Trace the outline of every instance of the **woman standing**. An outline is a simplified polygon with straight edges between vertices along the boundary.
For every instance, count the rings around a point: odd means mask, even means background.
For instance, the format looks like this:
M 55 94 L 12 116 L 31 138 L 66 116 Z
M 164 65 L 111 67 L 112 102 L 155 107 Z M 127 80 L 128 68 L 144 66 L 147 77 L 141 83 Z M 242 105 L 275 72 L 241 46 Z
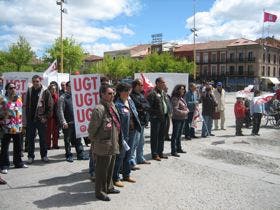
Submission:
M 171 96 L 171 102 L 173 110 L 172 121 L 173 126 L 173 130 L 171 140 L 171 154 L 172 156 L 179 157 L 178 153 L 187 153 L 182 149 L 181 142 L 181 138 L 182 130 L 184 126 L 184 122 L 187 118 L 189 111 L 187 104 L 184 100 L 183 97 L 186 91 L 185 85 L 180 84 L 175 86 Z
M 12 138 L 13 140 L 13 162 L 16 168 L 27 168 L 27 165 L 24 164 L 21 158 L 21 152 L 22 130 L 22 101 L 21 97 L 16 94 L 15 85 L 9 82 L 5 87 L 6 93 L 3 103 L 3 117 L 2 126 L 4 134 L 1 146 L 0 163 L 1 173 L 6 174 L 10 165 L 9 156 L 9 145 Z
M 49 151 L 51 148 L 51 143 L 53 149 L 59 149 L 58 144 L 59 133 L 58 126 L 59 122 L 57 114 L 57 105 L 59 97 L 58 92 L 56 88 L 57 88 L 55 84 L 51 84 L 48 89 L 49 89 L 50 92 L 53 100 L 53 110 L 51 115 L 52 116 L 48 118 L 47 127 L 47 137 L 46 139 L 47 143 L 47 147 Z
M 129 97 L 131 89 L 129 85 L 124 83 L 120 83 L 116 88 L 117 95 L 116 96 L 115 105 L 118 111 L 120 118 L 122 135 L 123 139 L 123 147 L 118 156 L 117 154 L 115 165 L 113 177 L 114 185 L 120 187 L 124 186 L 120 179 L 119 175 L 121 166 L 123 166 L 123 180 L 128 182 L 135 183 L 136 181 L 130 177 L 131 168 L 130 164 L 131 156 L 131 148 L 133 147 L 137 132 L 141 132 L 141 125 L 138 116 L 138 114 L 133 101 Z

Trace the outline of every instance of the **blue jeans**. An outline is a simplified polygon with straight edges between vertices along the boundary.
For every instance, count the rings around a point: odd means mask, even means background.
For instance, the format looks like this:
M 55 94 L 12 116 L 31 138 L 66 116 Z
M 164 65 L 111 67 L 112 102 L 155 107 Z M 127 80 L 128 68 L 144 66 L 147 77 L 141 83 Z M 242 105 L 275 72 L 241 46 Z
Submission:
M 46 133 L 47 124 L 36 121 L 31 121 L 27 123 L 27 131 L 28 147 L 28 158 L 35 158 L 34 152 L 35 148 L 35 142 L 36 128 L 38 131 L 39 138 L 40 152 L 41 158 L 46 157 L 47 155 L 46 138 L 45 139 Z
M 130 130 L 129 133 L 129 137 L 127 141 L 127 143 L 130 148 L 127 152 L 124 148 L 121 149 L 120 154 L 117 155 L 116 158 L 114 170 L 113 175 L 113 181 L 117 181 L 120 180 L 120 177 L 119 177 L 121 166 L 123 166 L 123 178 L 126 178 L 130 176 L 131 168 L 130 164 L 131 156 L 131 148 L 133 147 L 134 141 L 136 134 L 137 131 L 135 130 Z
M 136 152 L 136 160 L 137 164 L 140 164 L 147 160 L 144 157 L 144 142 L 145 144 L 144 132 L 145 126 L 143 125 L 141 125 L 141 130 L 140 134 L 138 131 L 137 134 L 139 139 L 138 146 Z
M 131 149 L 131 158 L 129 162 L 130 162 L 130 164 L 132 167 L 136 165 L 136 159 L 137 155 L 136 151 L 138 150 L 139 143 L 140 137 L 139 139 L 140 135 L 138 134 L 141 134 L 137 131 L 136 131 L 134 136 L 133 145 Z
M 186 120 L 178 120 L 172 119 L 173 127 L 172 135 L 171 140 L 171 154 L 173 154 L 177 153 L 178 150 L 182 150 L 181 143 L 181 138 L 182 130 L 184 125 L 184 121 Z
M 205 136 L 207 136 L 211 134 L 211 130 L 213 125 L 213 121 L 212 116 L 209 116 L 203 115 L 204 122 L 203 123 L 202 130 L 202 134 L 200 135 Z

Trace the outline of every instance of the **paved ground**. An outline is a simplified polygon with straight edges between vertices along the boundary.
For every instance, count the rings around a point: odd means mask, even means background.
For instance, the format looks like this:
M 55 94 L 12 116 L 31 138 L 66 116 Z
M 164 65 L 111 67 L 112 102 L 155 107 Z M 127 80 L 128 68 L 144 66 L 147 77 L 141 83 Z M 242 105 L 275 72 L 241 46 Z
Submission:
M 213 209 L 280 209 L 280 148 L 279 129 L 261 128 L 260 136 L 250 136 L 251 129 L 244 129 L 245 137 L 235 137 L 233 110 L 234 95 L 228 95 L 227 100 L 226 131 L 214 131 L 215 137 L 182 142 L 188 153 L 183 155 L 179 158 L 170 157 L 166 160 L 159 162 L 152 161 L 151 165 L 141 166 L 141 170 L 133 172 L 132 176 L 138 180 L 136 184 L 126 183 L 120 194 L 110 196 L 112 200 L 108 203 L 96 200 L 94 194 L 94 184 L 88 178 L 88 161 L 76 161 L 72 163 L 66 163 L 64 159 L 63 140 L 60 141 L 61 150 L 53 150 L 49 151 L 50 164 L 43 164 L 39 159 L 27 169 L 10 169 L 7 175 L 0 175 L 8 181 L 8 185 L 0 186 L 0 209 L 118 209 Z M 145 152 L 150 159 L 149 150 L 149 130 L 147 130 Z M 170 142 L 165 142 L 165 152 L 170 153 Z M 36 158 L 40 157 L 37 149 Z

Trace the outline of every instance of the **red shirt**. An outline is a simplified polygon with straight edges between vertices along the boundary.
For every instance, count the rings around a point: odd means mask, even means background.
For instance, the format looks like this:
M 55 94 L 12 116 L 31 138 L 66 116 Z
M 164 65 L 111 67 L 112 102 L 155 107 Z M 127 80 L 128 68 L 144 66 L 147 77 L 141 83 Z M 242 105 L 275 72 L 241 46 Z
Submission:
M 236 119 L 243 119 L 245 118 L 245 114 L 246 108 L 243 102 L 244 101 L 237 101 L 234 106 L 234 110 Z

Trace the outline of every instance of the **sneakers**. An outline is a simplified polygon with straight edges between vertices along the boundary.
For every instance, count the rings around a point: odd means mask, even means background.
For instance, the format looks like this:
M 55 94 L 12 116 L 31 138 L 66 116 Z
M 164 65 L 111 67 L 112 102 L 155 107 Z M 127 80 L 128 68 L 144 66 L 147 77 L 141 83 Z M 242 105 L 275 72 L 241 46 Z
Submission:
M 2 169 L 1 172 L 3 174 L 7 174 L 8 172 L 8 170 L 6 169 Z
M 28 164 L 32 164 L 34 160 L 33 158 L 28 158 L 27 162 Z
M 47 156 L 44 157 L 40 159 L 44 162 L 49 162 L 49 160 Z
M 74 161 L 72 156 L 70 156 L 66 158 L 66 161 L 69 162 L 73 162 Z
M 15 168 L 27 168 L 29 167 L 25 164 L 20 164 L 22 165 L 16 165 Z
M 124 187 L 124 184 L 120 181 L 115 181 L 114 184 L 115 186 L 120 187 Z

